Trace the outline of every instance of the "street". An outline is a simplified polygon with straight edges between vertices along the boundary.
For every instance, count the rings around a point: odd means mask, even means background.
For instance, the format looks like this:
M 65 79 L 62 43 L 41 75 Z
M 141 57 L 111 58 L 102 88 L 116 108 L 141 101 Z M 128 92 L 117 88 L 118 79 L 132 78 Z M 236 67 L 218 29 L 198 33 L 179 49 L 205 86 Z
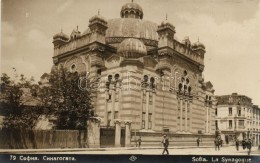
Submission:
M 135 154 L 154 155 L 161 155 L 161 154 L 163 150 L 162 148 L 152 148 L 154 149 L 148 148 L 139 148 L 141 149 L 135 148 L 105 148 L 107 149 L 93 150 L 75 150 L 57 151 L 45 152 L 43 151 L 39 152 L 35 151 L 31 153 L 52 154 Z M 211 147 L 193 147 L 182 148 L 180 147 L 172 148 L 168 148 L 170 155 L 248 155 L 248 149 L 244 150 L 240 147 L 239 151 L 236 150 L 234 146 L 229 146 L 227 147 L 223 147 L 219 150 L 221 151 L 216 151 L 215 148 Z M 257 147 L 253 147 L 251 153 L 251 155 L 260 155 L 260 152 Z

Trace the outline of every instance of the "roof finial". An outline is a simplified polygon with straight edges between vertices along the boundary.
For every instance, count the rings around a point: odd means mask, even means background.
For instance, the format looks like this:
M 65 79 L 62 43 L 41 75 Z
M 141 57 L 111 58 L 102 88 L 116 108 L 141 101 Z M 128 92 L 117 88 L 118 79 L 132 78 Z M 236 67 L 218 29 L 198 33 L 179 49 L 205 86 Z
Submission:
M 168 16 L 166 12 L 166 21 Z
M 77 31 L 78 29 L 78 24 L 77 26 Z
M 98 9 L 98 15 L 100 15 L 100 9 Z

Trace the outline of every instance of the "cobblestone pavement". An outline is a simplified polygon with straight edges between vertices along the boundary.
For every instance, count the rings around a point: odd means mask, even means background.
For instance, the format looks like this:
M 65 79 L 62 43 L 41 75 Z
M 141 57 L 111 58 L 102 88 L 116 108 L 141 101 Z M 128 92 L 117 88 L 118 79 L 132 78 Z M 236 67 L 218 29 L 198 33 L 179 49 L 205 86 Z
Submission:
M 209 148 L 211 147 L 205 148 L 193 148 L 172 148 L 168 149 L 171 156 L 172 155 L 248 155 L 248 150 L 243 150 L 241 147 L 238 152 L 233 145 L 228 147 L 223 147 L 219 150 L 221 151 L 216 151 L 215 148 Z M 80 151 L 76 151 L 56 152 L 41 152 L 39 153 L 52 154 L 135 154 L 154 155 L 161 155 L 163 150 L 162 148 L 154 149 L 145 148 L 137 149 L 134 148 L 130 149 L 118 148 L 120 149 L 112 148 L 111 149 L 107 149 L 103 151 L 83 151 L 85 150 Z M 253 147 L 251 153 L 251 155 L 260 155 L 260 151 L 256 148 L 258 147 Z

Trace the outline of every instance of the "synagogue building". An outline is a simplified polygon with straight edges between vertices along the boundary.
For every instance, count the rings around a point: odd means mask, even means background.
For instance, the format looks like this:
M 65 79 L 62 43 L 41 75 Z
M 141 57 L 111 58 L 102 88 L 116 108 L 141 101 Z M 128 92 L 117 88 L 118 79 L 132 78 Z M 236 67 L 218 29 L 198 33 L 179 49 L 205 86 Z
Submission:
M 99 13 L 89 19 L 85 31 L 80 31 L 77 27 L 68 35 L 62 32 L 53 35 L 54 53 L 53 60 L 55 69 L 62 66 L 73 72 L 84 74 L 90 79 L 98 82 L 93 98 L 94 102 L 95 112 L 100 118 L 100 146 L 133 146 L 138 138 L 142 137 L 142 145 L 160 145 L 160 139 L 163 134 L 167 134 L 170 140 L 170 145 L 194 145 L 197 138 L 201 138 L 204 144 L 213 145 L 216 130 L 215 121 L 216 100 L 214 96 L 214 91 L 212 83 L 208 81 L 204 81 L 203 74 L 206 51 L 205 45 L 199 41 L 193 42 L 187 36 L 181 41 L 175 40 L 176 31 L 175 26 L 167 20 L 163 20 L 158 24 L 146 19 L 142 7 L 134 1 L 123 5 L 120 12 L 118 9 L 118 18 L 111 19 L 107 19 Z

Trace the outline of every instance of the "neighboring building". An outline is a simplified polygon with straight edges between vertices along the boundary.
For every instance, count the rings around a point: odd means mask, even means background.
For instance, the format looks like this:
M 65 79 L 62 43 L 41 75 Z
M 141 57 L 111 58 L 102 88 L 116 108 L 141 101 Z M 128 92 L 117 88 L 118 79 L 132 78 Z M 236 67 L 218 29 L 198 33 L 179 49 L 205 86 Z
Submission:
M 252 137 L 254 141 L 255 145 L 260 145 L 260 109 L 258 105 L 253 105 L 253 109 L 252 114 L 253 114 L 252 119 L 252 129 L 251 127 L 252 133 Z
M 248 139 L 252 139 L 255 144 L 259 144 L 260 136 L 259 137 L 260 132 L 259 123 L 259 117 L 260 109 L 256 106 L 252 104 L 252 99 L 244 95 L 239 95 L 236 93 L 234 93 L 230 95 L 216 96 L 218 102 L 217 106 L 216 115 L 216 126 L 219 130 L 221 133 L 222 138 L 225 142 L 229 144 L 231 141 L 231 145 L 234 142 L 237 137 L 239 140 Z
M 88 28 L 82 33 L 77 29 L 73 30 L 70 36 L 61 32 L 53 36 L 54 52 L 53 60 L 54 64 L 53 69 L 63 66 L 71 71 L 88 74 L 90 79 L 98 81 L 100 85 L 97 89 L 94 99 L 95 112 L 101 119 L 101 145 L 108 146 L 114 143 L 117 146 L 124 145 L 130 145 L 124 140 L 129 138 L 123 134 L 131 134 L 131 143 L 136 139 L 133 135 L 142 135 L 142 145 L 160 145 L 160 138 L 162 133 L 167 133 L 170 137 L 170 141 L 179 140 L 174 142 L 183 145 L 195 144 L 197 137 L 203 137 L 205 142 L 212 144 L 215 134 L 215 115 L 216 103 L 213 86 L 210 82 L 204 82 L 203 78 L 205 46 L 198 41 L 192 44 L 187 36 L 182 42 L 177 41 L 174 36 L 176 32 L 174 27 L 167 19 L 162 21 L 159 25 L 150 21 L 144 20 L 144 14 L 140 5 L 133 2 L 123 5 L 119 14 L 121 18 L 107 20 L 99 14 L 90 18 Z M 132 127 L 129 133 L 127 127 Z

